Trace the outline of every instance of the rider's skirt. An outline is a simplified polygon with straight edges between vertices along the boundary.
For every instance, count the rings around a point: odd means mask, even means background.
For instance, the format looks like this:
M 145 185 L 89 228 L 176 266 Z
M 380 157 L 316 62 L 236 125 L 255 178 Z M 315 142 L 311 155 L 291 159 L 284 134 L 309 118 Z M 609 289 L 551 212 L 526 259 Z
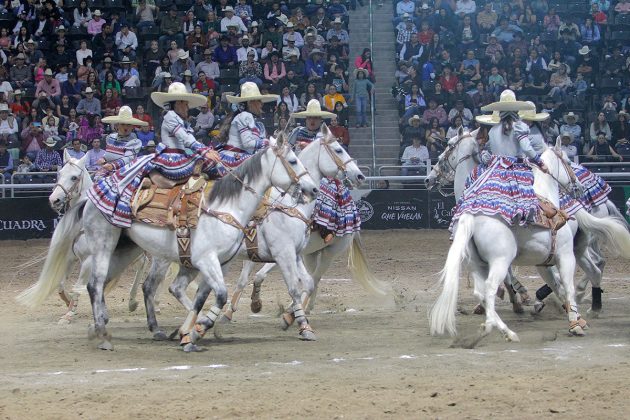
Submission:
M 587 211 L 594 207 L 602 204 L 606 201 L 608 196 L 611 191 L 611 187 L 599 176 L 579 164 L 571 163 L 571 166 L 584 189 L 584 195 L 579 200 L 586 209 Z
M 313 214 L 313 223 L 335 233 L 338 236 L 352 233 L 360 230 L 361 221 L 355 204 L 348 189 L 344 186 L 342 182 L 333 178 L 323 178 L 320 184 L 320 188 Z

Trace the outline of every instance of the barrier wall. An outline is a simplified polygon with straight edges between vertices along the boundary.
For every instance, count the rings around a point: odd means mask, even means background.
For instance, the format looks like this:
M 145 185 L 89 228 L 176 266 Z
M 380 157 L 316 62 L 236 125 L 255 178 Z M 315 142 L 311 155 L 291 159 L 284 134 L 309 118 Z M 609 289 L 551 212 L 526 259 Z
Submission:
M 356 190 L 351 193 L 356 202 L 362 219 L 362 228 L 366 230 L 409 229 L 443 229 L 449 226 L 455 201 L 453 196 L 444 197 L 440 193 L 409 189 L 405 190 Z M 0 199 L 0 240 L 22 240 L 51 237 L 58 220 L 57 214 L 50 209 L 47 198 L 22 198 Z M 609 197 L 625 215 L 625 203 L 630 194 L 630 186 L 614 186 Z

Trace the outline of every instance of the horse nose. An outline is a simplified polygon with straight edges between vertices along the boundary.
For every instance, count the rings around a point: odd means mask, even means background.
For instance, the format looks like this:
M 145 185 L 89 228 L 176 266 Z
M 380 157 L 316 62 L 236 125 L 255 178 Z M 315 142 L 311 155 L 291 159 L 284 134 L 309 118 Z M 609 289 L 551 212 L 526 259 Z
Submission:
M 365 177 L 363 174 L 359 174 L 357 177 L 357 179 L 360 183 L 361 182 L 365 181 L 366 178 Z

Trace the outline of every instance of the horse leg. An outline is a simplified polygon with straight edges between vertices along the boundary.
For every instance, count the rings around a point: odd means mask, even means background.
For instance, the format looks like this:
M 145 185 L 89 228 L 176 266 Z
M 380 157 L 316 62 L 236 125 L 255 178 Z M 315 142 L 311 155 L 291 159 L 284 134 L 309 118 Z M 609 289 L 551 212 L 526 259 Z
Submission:
M 489 274 L 485 284 L 485 306 L 486 312 L 485 335 L 489 334 L 495 325 L 507 341 L 520 341 L 517 335 L 507 327 L 507 326 L 499 317 L 495 309 L 495 300 L 496 290 L 506 277 L 511 262 L 506 259 L 499 259 L 491 263 L 489 267 Z
M 253 261 L 248 260 L 244 260 L 242 265 L 242 269 L 230 302 L 226 307 L 224 312 L 220 319 L 220 322 L 229 322 L 232 320 L 233 314 L 237 309 L 238 303 L 244 289 L 247 285 L 249 278 L 249 276 L 255 264 Z
M 72 322 L 73 319 L 76 314 L 76 309 L 78 302 L 78 294 L 74 292 L 68 293 L 65 289 L 65 283 L 67 280 L 67 275 L 61 282 L 58 291 L 59 296 L 65 304 L 67 308 L 66 313 L 59 318 L 58 323 L 60 325 L 68 324 Z M 66 263 L 66 267 L 64 271 L 65 273 L 69 273 L 76 259 L 74 255 L 68 257 Z
M 329 268 L 336 254 L 330 250 L 330 246 L 319 251 L 319 255 L 317 267 L 313 273 L 312 271 L 312 278 L 314 282 L 313 287 L 313 291 L 311 295 L 307 309 L 307 313 L 310 313 L 314 307 L 315 303 L 315 299 L 317 295 L 318 287 L 320 281 L 324 274 Z
M 576 288 L 576 301 L 580 304 L 583 300 L 589 279 L 592 284 L 592 305 L 588 312 L 596 318 L 601 310 L 601 283 L 602 273 L 595 260 L 602 257 L 597 255 L 597 251 L 591 245 L 596 243 L 579 240 L 575 242 L 575 254 L 578 266 L 583 270 L 585 274 L 582 280 Z
M 169 291 L 184 307 L 188 311 L 193 311 L 193 302 L 186 293 L 187 288 L 194 279 L 197 274 L 197 270 L 187 268 L 181 265 L 177 276 L 169 287 Z
M 511 271 L 511 266 L 509 271 L 508 269 L 508 274 L 503 282 L 504 286 L 508 293 L 510 302 L 512 303 L 513 308 L 513 312 L 520 314 L 524 312 L 522 305 L 520 301 L 520 298 L 515 291 L 514 284 L 513 282 L 517 280 L 516 279 Z
M 531 304 L 531 299 L 528 293 L 528 289 L 521 283 L 515 275 L 511 266 L 508 272 L 508 277 L 514 291 L 520 296 L 521 302 L 523 305 L 527 305 Z
M 562 254 L 557 252 L 556 256 L 557 265 L 560 275 L 560 279 L 565 292 L 564 296 L 566 308 L 568 314 L 569 324 L 569 330 L 570 334 L 580 336 L 584 335 L 583 328 L 587 325 L 585 320 L 581 319 L 577 308 L 577 304 L 575 300 L 575 288 L 573 280 L 576 262 L 572 249 Z
M 250 308 L 253 313 L 259 313 L 262 308 L 262 301 L 260 296 L 261 288 L 262 284 L 266 277 L 272 270 L 276 268 L 276 263 L 266 263 L 255 275 L 252 290 Z
M 195 343 L 204 336 L 207 331 L 212 328 L 216 320 L 221 313 L 227 301 L 227 288 L 223 279 L 223 273 L 221 265 L 216 257 L 202 258 L 197 264 L 202 274 L 204 282 L 200 284 L 194 299 L 193 308 L 182 328 L 183 336 L 181 344 L 185 346 L 184 351 L 191 351 L 196 350 Z M 210 291 L 214 291 L 215 295 L 215 303 L 206 314 L 196 318 L 202 310 Z M 190 338 L 190 342 L 186 343 L 186 336 Z
M 138 288 L 141 283 L 142 273 L 137 272 L 134 278 L 134 281 L 131 288 L 129 293 L 130 295 L 129 297 L 128 308 L 130 312 L 134 312 L 137 308 L 138 304 L 137 299 L 137 292 Z M 146 262 L 148 258 L 146 254 L 143 254 L 141 266 L 138 270 L 143 270 Z
M 311 310 L 313 309 L 317 294 L 318 289 L 318 285 L 320 278 L 316 278 L 315 275 L 318 270 L 318 267 L 321 255 L 320 251 L 314 253 L 303 255 L 303 260 L 304 266 L 310 275 L 313 282 L 313 289 L 309 297 L 308 305 L 305 305 L 307 315 L 310 314 Z
M 299 279 L 302 284 L 302 306 L 307 307 L 311 296 L 314 290 L 314 282 L 313 278 L 306 268 L 304 262 L 302 255 L 297 255 L 297 266 Z
M 283 322 L 283 330 L 293 323 L 293 319 L 298 321 L 300 339 L 306 341 L 315 341 L 316 337 L 312 329 L 309 324 L 302 306 L 302 290 L 299 286 L 298 267 L 298 257 L 295 253 L 295 249 L 289 248 L 282 254 L 282 258 L 276 258 L 276 263 L 281 272 L 289 293 L 292 299 L 292 305 L 288 312 L 292 316 L 287 320 L 286 313 L 282 316 Z
M 537 270 L 541 276 L 546 283 L 546 284 L 540 287 L 536 292 L 536 300 L 533 305 L 532 314 L 535 315 L 540 313 L 545 306 L 544 300 L 553 292 L 561 300 L 564 293 L 560 284 L 560 275 L 557 268 L 554 266 L 549 267 L 541 267 Z
M 153 334 L 153 339 L 160 341 L 167 340 L 168 338 L 165 332 L 160 329 L 159 328 L 156 316 L 155 305 L 155 294 L 159 286 L 164 279 L 167 270 L 170 265 L 170 261 L 153 258 L 151 268 L 142 286 L 143 293 L 148 327 Z

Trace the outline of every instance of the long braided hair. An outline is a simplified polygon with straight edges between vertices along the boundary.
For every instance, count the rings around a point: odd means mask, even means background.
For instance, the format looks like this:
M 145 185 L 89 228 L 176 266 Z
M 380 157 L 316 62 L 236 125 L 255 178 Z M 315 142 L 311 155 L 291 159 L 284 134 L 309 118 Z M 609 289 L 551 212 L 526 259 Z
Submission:
M 510 134 L 513 128 L 514 123 L 519 120 L 518 113 L 513 111 L 503 111 L 500 113 L 500 117 L 502 128 L 502 133 L 506 136 Z

